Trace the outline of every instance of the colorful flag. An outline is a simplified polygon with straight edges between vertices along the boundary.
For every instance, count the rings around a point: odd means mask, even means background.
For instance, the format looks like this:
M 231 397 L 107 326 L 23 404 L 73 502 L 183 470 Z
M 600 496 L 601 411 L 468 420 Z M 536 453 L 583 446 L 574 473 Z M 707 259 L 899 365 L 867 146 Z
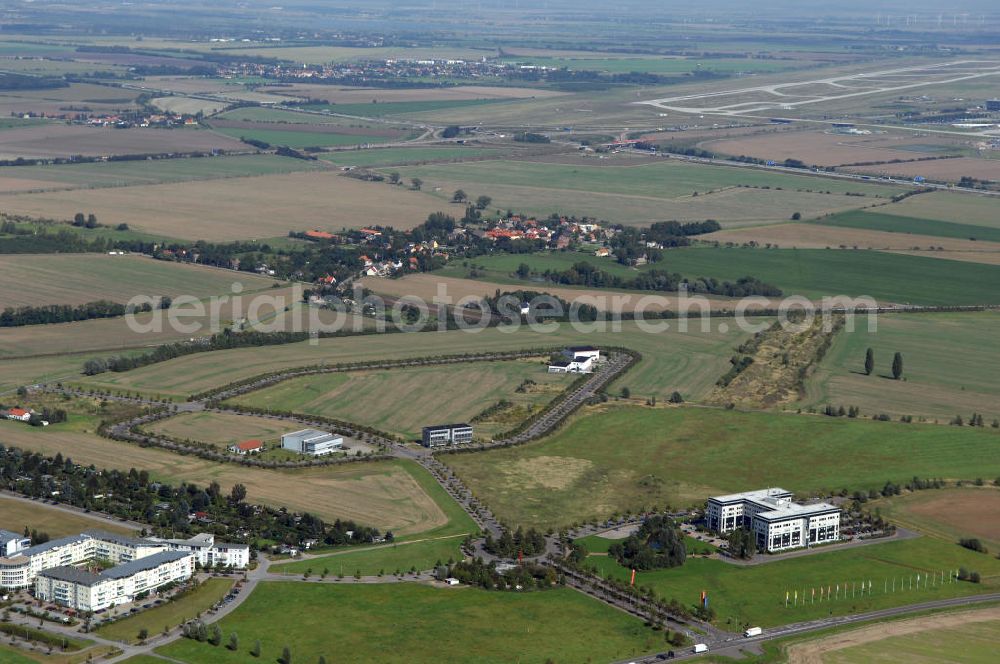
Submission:
M 636 570 L 633 568 L 631 571 L 631 576 L 630 585 L 634 586 L 635 578 L 636 574 Z

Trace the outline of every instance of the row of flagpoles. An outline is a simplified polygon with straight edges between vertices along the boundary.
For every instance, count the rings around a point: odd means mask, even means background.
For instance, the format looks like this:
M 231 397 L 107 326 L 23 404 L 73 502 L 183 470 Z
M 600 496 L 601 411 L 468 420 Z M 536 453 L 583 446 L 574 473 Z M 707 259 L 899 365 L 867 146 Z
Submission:
M 869 580 L 831 584 L 810 588 L 808 592 L 804 588 L 800 595 L 799 590 L 786 590 L 785 607 L 812 604 L 818 602 L 858 598 L 873 595 L 873 580 Z M 937 573 L 918 573 L 909 576 L 888 578 L 884 579 L 883 589 L 884 595 L 901 591 L 925 589 L 955 582 L 959 572 L 950 570 Z

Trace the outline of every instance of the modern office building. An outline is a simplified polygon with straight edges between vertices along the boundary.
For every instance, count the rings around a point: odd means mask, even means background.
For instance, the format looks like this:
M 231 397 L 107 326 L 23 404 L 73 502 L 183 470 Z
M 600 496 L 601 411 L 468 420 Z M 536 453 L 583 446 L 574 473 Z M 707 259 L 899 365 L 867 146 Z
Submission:
M 465 423 L 459 423 L 455 424 L 449 424 L 423 427 L 422 432 L 422 444 L 427 448 L 449 445 L 454 445 L 470 443 L 473 439 L 473 427 Z
M 0 557 L 10 556 L 30 547 L 30 539 L 12 531 L 0 529 Z
M 343 444 L 343 438 L 330 433 L 312 429 L 305 429 L 281 435 L 282 447 L 299 453 L 319 456 L 332 453 L 341 449 Z
M 708 528 L 721 534 L 726 534 L 738 528 L 746 528 L 755 534 L 755 540 L 759 550 L 771 552 L 823 543 L 837 542 L 840 538 L 840 508 L 827 503 L 805 505 L 792 502 L 792 492 L 779 488 L 764 489 L 709 498 L 706 507 L 706 519 Z

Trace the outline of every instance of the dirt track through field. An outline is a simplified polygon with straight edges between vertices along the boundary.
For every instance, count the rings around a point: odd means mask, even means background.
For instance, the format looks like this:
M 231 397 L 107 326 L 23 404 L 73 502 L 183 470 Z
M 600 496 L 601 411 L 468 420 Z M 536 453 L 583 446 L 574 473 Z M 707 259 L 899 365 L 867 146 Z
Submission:
M 802 643 L 791 645 L 787 650 L 789 664 L 824 664 L 823 655 L 829 652 L 862 645 L 893 637 L 961 626 L 971 623 L 1000 620 L 1000 606 L 991 608 L 928 616 L 919 618 L 877 624 L 862 628 Z

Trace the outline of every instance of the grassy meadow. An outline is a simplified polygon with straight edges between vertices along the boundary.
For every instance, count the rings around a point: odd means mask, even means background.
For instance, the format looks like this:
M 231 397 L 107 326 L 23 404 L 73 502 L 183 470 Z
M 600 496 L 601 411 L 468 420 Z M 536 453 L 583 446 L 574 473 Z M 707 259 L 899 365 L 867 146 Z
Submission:
M 241 647 L 238 652 L 183 639 L 156 651 L 178 661 L 195 663 L 209 660 L 223 664 L 245 662 L 256 638 L 262 643 L 261 661 L 273 661 L 286 645 L 295 661 L 314 662 L 321 654 L 331 661 L 347 653 L 355 661 L 438 663 L 467 661 L 473 652 L 476 662 L 545 661 L 600 662 L 621 659 L 656 649 L 662 642 L 662 634 L 644 627 L 642 622 L 573 590 L 559 589 L 528 593 L 489 592 L 467 587 L 440 588 L 414 584 L 345 585 L 276 582 L 260 584 L 243 605 L 220 622 L 223 634 L 238 633 Z
M 681 407 L 606 406 L 587 410 L 558 432 L 535 444 L 472 455 L 450 455 L 442 458 L 502 520 L 513 525 L 556 527 L 653 506 L 702 504 L 708 496 L 760 486 L 781 486 L 803 495 L 850 489 L 881 488 L 886 481 L 905 482 L 914 476 L 975 479 L 1000 475 L 1000 432 L 990 429 L 959 428 L 854 419 Z
M 479 362 L 453 366 L 433 366 L 373 371 L 323 374 L 299 377 L 233 399 L 236 404 L 338 418 L 377 428 L 413 439 L 420 438 L 421 428 L 439 421 L 468 421 L 489 407 L 506 400 L 522 408 L 525 420 L 531 410 L 540 408 L 573 382 L 573 376 L 548 374 L 543 358 L 500 362 Z M 517 388 L 529 380 L 537 383 L 527 391 L 518 394 Z M 486 434 L 499 432 L 503 427 L 502 422 L 486 429 Z M 512 420 L 505 428 L 512 428 L 517 422 Z M 477 434 L 483 437 L 484 431 L 477 426 Z
M 710 605 L 717 613 L 716 624 L 734 630 L 747 624 L 765 627 L 875 610 L 908 604 L 994 591 L 1000 586 L 1000 561 L 932 537 L 881 543 L 851 549 L 825 552 L 752 566 L 740 566 L 709 558 L 689 558 L 682 567 L 637 573 L 636 585 L 653 587 L 661 596 L 677 599 L 687 605 L 697 604 L 702 590 L 707 591 Z M 592 556 L 586 561 L 603 574 L 627 580 L 632 573 L 608 556 Z M 948 580 L 948 570 L 956 571 L 960 566 L 979 571 L 984 576 L 981 584 Z M 871 580 L 872 595 L 850 597 L 851 587 Z M 834 599 L 819 601 L 820 586 L 834 588 Z M 786 609 L 785 592 L 799 592 L 797 606 L 793 594 Z M 812 601 L 812 588 L 817 590 L 816 602 Z M 919 590 L 915 579 L 920 573 Z M 904 581 L 907 589 L 899 590 Z
M 194 619 L 224 597 L 234 585 L 234 580 L 227 578 L 208 578 L 194 590 L 177 599 L 99 628 L 96 633 L 103 638 L 132 643 L 137 643 L 140 630 L 146 629 L 150 635 L 156 635 L 168 628 L 172 629 L 184 622 Z
M 457 535 L 438 539 L 422 539 L 407 543 L 394 543 L 363 550 L 347 550 L 306 560 L 274 565 L 269 568 L 270 573 L 297 575 L 309 573 L 314 577 L 323 575 L 324 569 L 328 576 L 351 576 L 357 573 L 362 576 L 391 575 L 398 571 L 406 573 L 413 569 L 424 571 L 433 569 L 438 562 L 447 564 L 449 560 L 463 560 L 461 549 L 463 536 Z
M 992 342 L 1000 332 L 1000 312 L 984 312 L 883 315 L 878 318 L 877 332 L 869 332 L 865 321 L 858 319 L 854 332 L 842 331 L 808 382 L 805 403 L 821 407 L 827 404 L 860 406 L 865 414 L 884 413 L 896 416 L 909 415 L 947 422 L 959 414 L 967 421 L 974 411 L 983 414 L 987 428 L 994 418 L 1000 418 L 1000 378 L 994 368 L 1000 361 L 1000 349 Z M 891 363 L 895 352 L 902 353 L 904 361 L 903 381 L 891 381 Z M 864 376 L 864 360 L 867 347 L 874 350 L 876 366 L 872 376 Z
M 351 145 L 383 143 L 393 140 L 391 136 L 325 132 L 284 131 L 279 128 L 271 128 L 265 125 L 258 127 L 247 128 L 241 127 L 218 127 L 213 130 L 217 133 L 237 139 L 248 139 L 265 142 L 274 146 L 285 146 L 296 149 L 301 149 L 311 147 L 327 147 Z

